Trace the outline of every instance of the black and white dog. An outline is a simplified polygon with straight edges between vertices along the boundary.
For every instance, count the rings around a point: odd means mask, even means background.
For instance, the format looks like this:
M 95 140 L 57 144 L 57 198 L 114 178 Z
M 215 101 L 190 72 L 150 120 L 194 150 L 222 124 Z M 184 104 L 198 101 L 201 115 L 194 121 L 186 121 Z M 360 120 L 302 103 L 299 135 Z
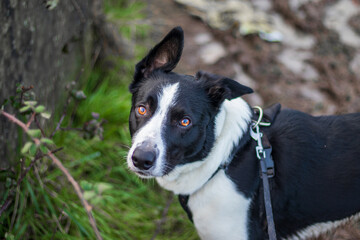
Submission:
M 250 128 L 254 113 L 252 109 L 240 96 L 252 93 L 251 89 L 231 79 L 208 73 L 200 72 L 193 76 L 179 74 L 172 72 L 181 57 L 184 39 L 182 28 L 176 27 L 136 65 L 134 79 L 129 88 L 132 94 L 132 106 L 129 121 L 132 143 L 127 159 L 128 167 L 142 178 L 155 178 L 162 187 L 175 193 L 190 196 L 186 205 L 201 239 L 252 240 L 268 238 L 259 165 L 255 152 L 256 143 L 250 136 Z M 288 109 L 280 111 L 270 127 L 262 127 L 263 132 L 267 135 L 273 149 L 272 155 L 275 163 L 276 175 L 270 181 L 274 218 L 278 238 L 284 239 L 302 239 L 325 232 L 349 220 L 360 217 L 360 114 L 314 117 L 302 112 Z

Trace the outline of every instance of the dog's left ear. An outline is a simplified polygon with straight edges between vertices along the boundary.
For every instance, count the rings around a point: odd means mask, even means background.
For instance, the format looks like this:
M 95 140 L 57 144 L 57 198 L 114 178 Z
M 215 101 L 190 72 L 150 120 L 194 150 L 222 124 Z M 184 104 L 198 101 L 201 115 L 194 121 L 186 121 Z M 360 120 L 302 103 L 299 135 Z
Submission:
M 130 86 L 130 90 L 132 93 L 132 88 L 134 88 L 138 81 L 145 77 L 146 79 L 154 70 L 161 70 L 165 72 L 169 72 L 175 68 L 180 59 L 182 52 L 184 44 L 184 34 L 182 28 L 178 26 L 172 29 L 164 38 L 161 42 L 157 44 L 154 48 L 150 50 L 147 56 L 145 57 L 136 65 L 135 70 L 134 81 Z
M 215 107 L 219 107 L 224 100 L 226 99 L 230 100 L 241 96 L 247 94 L 253 93 L 252 89 L 237 82 L 237 81 L 221 76 L 201 71 L 196 74 L 195 78 L 202 83 L 211 101 Z

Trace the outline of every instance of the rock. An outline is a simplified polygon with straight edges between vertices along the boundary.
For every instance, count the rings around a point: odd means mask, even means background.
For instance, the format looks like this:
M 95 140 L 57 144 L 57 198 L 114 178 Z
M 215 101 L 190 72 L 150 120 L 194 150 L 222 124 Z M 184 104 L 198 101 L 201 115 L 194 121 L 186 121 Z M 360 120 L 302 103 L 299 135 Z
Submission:
M 222 44 L 221 44 L 217 42 L 210 42 L 202 47 L 199 51 L 200 57 L 203 62 L 207 64 L 213 64 L 217 62 L 218 60 L 226 55 L 226 51 Z
M 241 65 L 234 63 L 233 66 L 234 70 L 236 75 L 235 74 L 234 80 L 235 80 L 244 85 L 254 89 L 257 88 L 257 85 L 255 81 L 248 75 L 244 72 L 241 66 Z
M 304 85 L 302 85 L 299 89 L 301 95 L 305 98 L 311 100 L 316 103 L 324 103 L 326 100 L 325 96 L 319 90 L 313 86 L 308 84 Z
M 195 43 L 199 45 L 202 45 L 208 43 L 213 39 L 211 35 L 208 33 L 207 33 L 203 32 L 205 33 L 200 33 L 195 36 L 194 39 Z
M 319 76 L 316 70 L 309 64 L 305 61 L 311 59 L 312 55 L 311 51 L 299 50 L 292 48 L 285 48 L 277 58 L 279 62 L 280 62 L 284 65 L 290 70 L 294 73 L 301 76 L 303 79 L 308 80 L 317 80 Z
M 242 35 L 255 34 L 259 34 L 261 38 L 267 41 L 282 41 L 282 34 L 274 28 L 271 20 L 271 16 L 263 10 L 269 9 L 269 5 L 261 1 L 257 0 L 257 4 L 252 4 L 251 1 L 245 0 L 176 0 L 176 2 L 183 5 L 188 9 L 190 13 L 200 18 L 209 25 L 214 28 L 222 30 L 235 29 Z
M 326 8 L 325 13 L 326 11 L 324 22 L 325 26 L 337 32 L 342 42 L 353 47 L 360 47 L 360 36 L 357 35 L 348 23 L 350 18 L 358 14 L 360 10 L 360 6 L 356 4 L 352 1 L 339 1 L 332 5 Z
M 315 40 L 314 36 L 307 34 L 301 33 L 297 31 L 291 26 L 285 22 L 283 18 L 279 15 L 278 14 L 274 14 L 273 13 L 272 18 L 274 25 L 274 27 L 283 34 L 283 38 L 282 42 L 285 44 L 294 48 L 298 48 L 309 49 L 315 44 Z

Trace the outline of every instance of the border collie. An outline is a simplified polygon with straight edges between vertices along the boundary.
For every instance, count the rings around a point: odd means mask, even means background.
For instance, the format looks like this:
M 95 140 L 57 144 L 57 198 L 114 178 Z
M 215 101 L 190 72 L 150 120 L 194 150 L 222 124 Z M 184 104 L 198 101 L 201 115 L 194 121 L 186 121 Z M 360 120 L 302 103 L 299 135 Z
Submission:
M 162 187 L 179 195 L 188 195 L 188 199 L 185 207 L 194 224 L 201 239 L 254 240 L 268 238 L 266 218 L 258 159 L 255 150 L 257 144 L 250 136 L 250 129 L 255 111 L 239 96 L 252 93 L 252 89 L 228 78 L 200 71 L 194 76 L 184 75 L 172 72 L 179 61 L 182 53 L 184 38 L 182 28 L 176 27 L 136 65 L 134 78 L 128 89 L 132 94 L 132 105 L 129 120 L 130 131 L 132 138 L 132 146 L 128 153 L 127 162 L 129 168 L 142 178 L 155 178 Z M 324 116 L 316 117 L 294 110 L 279 110 L 270 127 L 260 127 L 272 145 L 272 154 L 275 164 L 275 176 L 270 179 L 271 197 L 277 236 L 282 239 L 304 239 L 311 236 L 316 236 L 351 219 L 357 219 L 360 215 L 360 113 L 335 116 Z

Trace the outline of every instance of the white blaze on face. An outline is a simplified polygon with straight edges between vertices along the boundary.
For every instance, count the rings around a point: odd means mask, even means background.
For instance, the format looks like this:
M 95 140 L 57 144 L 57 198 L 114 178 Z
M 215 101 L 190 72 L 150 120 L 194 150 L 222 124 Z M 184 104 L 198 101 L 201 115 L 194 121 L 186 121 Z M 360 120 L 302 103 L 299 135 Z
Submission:
M 247 103 L 241 98 L 231 99 L 231 101 L 225 100 L 216 118 L 215 125 L 215 129 L 216 139 L 214 145 L 206 158 L 201 161 L 197 161 L 183 165 L 177 166 L 168 174 L 164 176 L 156 178 L 157 182 L 165 189 L 172 191 L 176 194 L 185 194 L 190 195 L 196 191 L 205 184 L 220 165 L 225 163 L 230 160 L 229 157 L 235 146 L 238 146 L 239 142 L 243 135 L 248 130 L 251 119 L 251 109 Z
M 171 85 L 167 85 L 163 87 L 158 96 L 158 104 L 157 108 L 155 112 L 149 121 L 141 128 L 136 132 L 133 138 L 132 145 L 127 157 L 127 161 L 128 165 L 131 170 L 136 171 L 137 169 L 134 165 L 132 161 L 132 156 L 134 151 L 136 147 L 140 145 L 144 142 L 151 142 L 154 146 L 156 145 L 159 153 L 155 162 L 155 166 L 147 171 L 149 173 L 153 176 L 161 176 L 166 163 L 165 158 L 166 147 L 164 142 L 162 138 L 162 133 L 164 129 L 166 120 L 170 107 L 175 104 L 178 88 L 179 82 Z

